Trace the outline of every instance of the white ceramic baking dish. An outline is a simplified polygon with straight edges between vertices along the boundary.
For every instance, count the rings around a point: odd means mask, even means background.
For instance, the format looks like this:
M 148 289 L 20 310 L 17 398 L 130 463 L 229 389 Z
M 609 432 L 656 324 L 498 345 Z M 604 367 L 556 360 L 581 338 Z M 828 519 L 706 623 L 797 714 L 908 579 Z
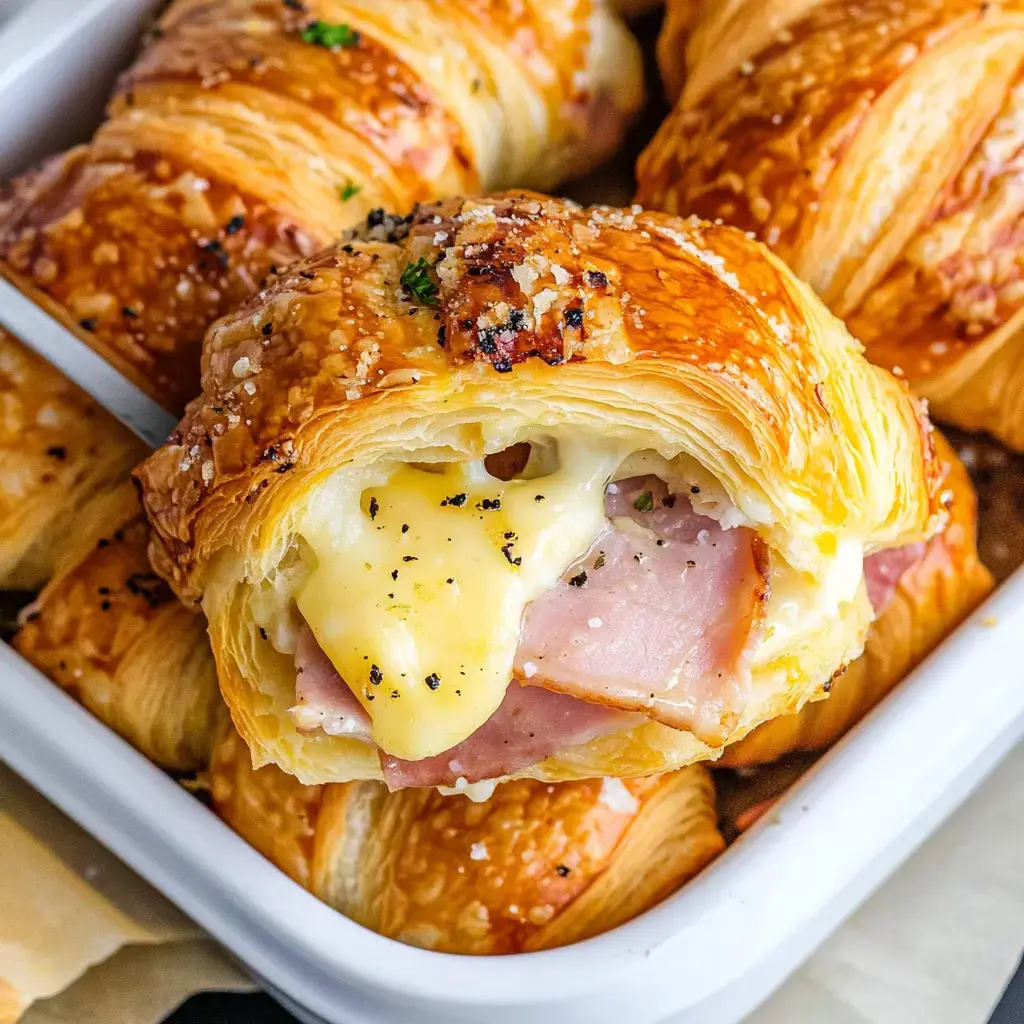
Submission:
M 94 719 L 9 649 L 0 644 L 0 757 L 218 938 L 302 1020 L 343 1024 L 506 1024 L 625 1024 L 660 1021 L 682 1024 L 734 1024 L 768 995 L 959 803 L 1024 733 L 1024 668 L 1017 653 L 1024 630 L 1024 574 L 1018 573 L 865 722 L 818 763 L 774 810 L 683 891 L 639 919 L 607 935 L 564 949 L 515 957 L 471 958 L 430 953 L 391 942 L 348 921 L 295 885 L 218 821 L 207 809 Z M 143 0 L 0 0 L 0 174 L 8 175 L 42 154 L 89 135 L 111 82 L 153 4 Z M 71 335 L 62 336 L 22 298 L 5 292 L 0 298 L 0 319 L 29 340 L 63 341 L 79 378 L 88 379 L 91 364 Z M 124 405 L 131 386 L 110 380 L 95 389 L 100 398 Z

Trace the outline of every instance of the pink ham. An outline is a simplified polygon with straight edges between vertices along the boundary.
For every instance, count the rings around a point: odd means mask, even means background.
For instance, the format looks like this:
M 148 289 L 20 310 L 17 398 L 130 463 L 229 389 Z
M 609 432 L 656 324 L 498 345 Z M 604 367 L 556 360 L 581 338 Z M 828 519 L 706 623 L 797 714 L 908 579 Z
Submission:
M 922 559 L 926 553 L 927 545 L 922 542 L 879 551 L 865 558 L 864 563 L 864 577 L 869 598 L 876 617 L 882 615 L 894 596 L 900 580 L 905 573 Z
M 516 678 L 590 701 L 643 712 L 673 727 L 687 729 L 710 744 L 723 743 L 745 701 L 749 685 L 748 655 L 763 620 L 768 590 L 766 559 L 754 532 L 745 528 L 723 530 L 715 520 L 695 513 L 685 495 L 669 496 L 665 484 L 654 476 L 621 481 L 609 486 L 605 509 L 610 519 L 629 518 L 604 530 L 583 560 L 569 569 L 562 582 L 529 606 L 515 663 Z
M 531 766 L 560 749 L 587 742 L 599 736 L 622 730 L 643 722 L 643 717 L 612 709 L 538 687 L 525 687 L 512 682 L 502 703 L 487 722 L 461 743 L 441 754 L 415 761 L 406 761 L 381 752 L 380 759 L 388 789 L 454 784 L 461 777 L 469 783 L 500 777 Z
M 307 625 L 298 634 L 294 659 L 296 668 L 296 704 L 290 711 L 300 731 L 312 731 L 318 728 L 331 735 L 346 735 L 369 741 L 371 722 L 364 708 L 340 676 Z

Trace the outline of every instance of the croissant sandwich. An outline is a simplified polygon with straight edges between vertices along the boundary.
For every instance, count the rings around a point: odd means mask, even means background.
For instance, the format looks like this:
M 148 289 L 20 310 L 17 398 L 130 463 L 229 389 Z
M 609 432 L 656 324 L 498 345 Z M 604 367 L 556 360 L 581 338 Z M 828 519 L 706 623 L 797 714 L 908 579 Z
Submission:
M 1024 52 L 1020 4 L 961 0 L 867 0 L 853 4 L 792 0 L 670 0 L 666 32 L 658 45 L 662 72 L 676 106 L 638 162 L 639 201 L 654 208 L 720 219 L 757 234 L 846 321 L 871 360 L 904 374 L 939 419 L 992 433 L 1013 448 L 1024 448 L 1024 358 L 1021 190 L 1021 62 Z
M 550 185 L 597 163 L 615 147 L 642 97 L 641 69 L 637 45 L 603 3 L 584 0 L 534 0 L 511 7 L 500 0 L 439 4 L 421 0 L 396 0 L 386 5 L 335 0 L 259 3 L 248 0 L 176 0 L 163 16 L 134 65 L 122 76 L 105 120 L 90 143 L 53 158 L 0 193 L 0 271 L 155 399 L 177 413 L 198 392 L 199 346 L 208 323 L 250 297 L 271 268 L 311 253 L 377 207 L 406 210 L 419 200 L 513 184 Z M 77 490 L 60 493 L 37 482 L 36 452 L 1 437 L 18 438 L 24 425 L 7 407 L 0 411 L 0 436 L 14 510 L 0 518 L 0 585 L 37 586 L 53 572 L 71 532 L 51 529 L 51 521 L 67 522 L 79 503 Z M 125 439 L 74 400 L 62 412 L 69 432 L 80 431 L 81 443 L 64 446 L 82 478 L 108 477 L 108 454 Z M 22 394 L 52 392 L 51 371 L 33 366 L 19 373 Z M 45 516 L 29 516 L 17 499 L 30 485 L 48 496 Z M 84 438 L 103 427 L 105 440 L 91 459 Z M 118 482 L 140 453 L 125 456 Z
M 149 530 L 133 488 L 126 480 L 112 494 L 104 513 L 80 531 L 79 542 L 88 552 L 77 563 L 65 565 L 21 615 L 22 625 L 13 642 L 17 651 L 155 763 L 176 772 L 194 772 L 206 764 L 217 724 L 224 711 L 203 619 L 182 606 L 163 580 L 153 573 L 146 558 Z
M 936 460 L 924 414 L 900 382 L 864 361 L 848 333 L 780 263 L 739 232 L 634 210 L 580 207 L 528 193 L 420 207 L 411 218 L 372 219 L 350 241 L 280 275 L 254 301 L 212 327 L 204 347 L 203 390 L 168 443 L 137 471 L 154 534 L 153 566 L 206 612 L 223 693 L 257 765 L 273 761 L 307 783 L 384 777 L 391 787 L 465 784 L 523 774 L 542 779 L 649 775 L 712 756 L 770 716 L 798 708 L 860 651 L 872 615 L 861 568 L 865 552 L 922 540 L 938 525 Z
M 798 714 L 780 716 L 758 727 L 751 735 L 726 749 L 718 765 L 745 766 L 773 761 L 795 751 L 818 751 L 826 749 L 879 703 L 895 685 L 973 610 L 992 591 L 993 577 L 977 557 L 977 499 L 965 469 L 948 443 L 936 432 L 934 436 L 938 455 L 944 467 L 943 498 L 950 515 L 944 530 L 926 542 L 878 552 L 865 559 L 865 577 L 875 616 L 863 655 L 830 682 L 828 699 L 807 704 Z
M 228 824 L 301 885 L 354 920 L 386 936 L 433 950 L 467 954 L 507 954 L 562 946 L 611 929 L 651 907 L 695 875 L 725 847 L 716 825 L 715 790 L 706 769 L 698 764 L 660 778 L 635 780 L 589 780 L 552 785 L 526 779 L 501 784 L 483 803 L 422 789 L 391 794 L 378 782 L 307 786 L 271 765 L 254 772 L 245 742 L 228 726 L 214 748 L 209 773 L 213 806 Z

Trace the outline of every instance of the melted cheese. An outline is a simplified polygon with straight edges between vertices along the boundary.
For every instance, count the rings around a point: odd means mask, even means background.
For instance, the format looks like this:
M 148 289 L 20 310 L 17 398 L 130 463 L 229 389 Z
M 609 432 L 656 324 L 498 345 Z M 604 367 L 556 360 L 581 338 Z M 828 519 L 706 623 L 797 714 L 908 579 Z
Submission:
M 560 442 L 558 468 L 541 478 L 504 481 L 491 477 L 480 462 L 441 463 L 424 469 L 402 463 L 386 471 L 339 472 L 320 489 L 296 528 L 316 562 L 296 593 L 298 608 L 326 653 L 371 716 L 373 738 L 385 751 L 411 761 L 440 753 L 461 742 L 485 722 L 500 705 L 509 682 L 526 604 L 555 585 L 571 563 L 584 554 L 605 524 L 604 487 L 625 454 L 620 445 L 568 439 Z

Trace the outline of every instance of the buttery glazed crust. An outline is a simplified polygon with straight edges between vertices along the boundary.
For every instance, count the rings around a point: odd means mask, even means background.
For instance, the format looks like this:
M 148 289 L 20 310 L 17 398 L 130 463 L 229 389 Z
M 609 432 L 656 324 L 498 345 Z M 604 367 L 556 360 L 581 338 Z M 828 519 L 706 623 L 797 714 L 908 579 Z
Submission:
M 105 121 L 91 142 L 51 159 L 0 193 L 0 271 L 156 400 L 177 413 L 199 390 L 200 346 L 207 325 L 252 295 L 272 268 L 311 253 L 378 206 L 406 210 L 418 200 L 509 183 L 548 184 L 585 170 L 613 149 L 642 97 L 637 46 L 603 4 L 586 0 L 536 0 L 511 6 L 501 0 L 459 3 L 401 0 L 386 5 L 328 0 L 289 5 L 275 0 L 176 0 L 132 68 L 123 75 Z M 144 453 L 136 441 L 49 367 L 0 333 L 0 586 L 37 587 L 50 576 L 74 532 L 69 525 L 89 500 L 104 500 Z M 359 45 L 334 50 L 303 41 L 302 30 L 318 18 L 359 31 Z M 53 447 L 68 453 L 59 467 L 45 452 Z
M 662 38 L 658 54 L 671 95 L 683 94 L 638 163 L 639 201 L 655 208 L 719 219 L 755 233 L 811 284 L 865 345 L 869 359 L 900 370 L 940 417 L 969 429 L 986 429 L 1014 448 L 1024 447 L 1023 370 L 1024 285 L 1021 151 L 1024 47 L 1024 5 L 1018 2 L 980 4 L 965 0 L 870 0 L 852 5 L 813 0 L 707 0 L 684 32 Z M 668 25 L 685 23 L 694 14 L 693 0 L 673 0 Z
M 105 512 L 112 485 L 123 483 L 131 469 L 143 456 L 147 449 L 88 396 L 44 361 L 0 328 L 0 589 L 35 589 L 54 573 L 59 565 L 77 556 L 81 538 Z
M 415 0 L 387 4 L 313 0 L 297 7 L 267 0 L 177 0 L 135 65 L 123 76 L 109 113 L 93 140 L 16 182 L 0 208 L 0 268 L 136 383 L 175 411 L 197 392 L 199 346 L 207 324 L 253 294 L 270 267 L 309 253 L 376 206 L 407 210 L 417 200 L 511 183 L 547 185 L 584 169 L 611 150 L 641 98 L 636 46 L 602 6 L 579 0 L 510 5 L 492 0 L 455 4 Z M 303 29 L 313 20 L 348 24 L 358 35 L 357 45 L 333 50 L 303 41 Z
M 89 553 L 75 564 L 66 566 L 22 614 L 22 626 L 13 643 L 21 654 L 155 763 L 173 771 L 193 771 L 206 764 L 216 723 L 223 710 L 203 619 L 184 608 L 150 567 L 146 555 L 148 529 L 132 487 L 125 483 L 112 495 L 102 515 L 87 526 L 77 525 L 78 544 Z
M 204 599 L 224 695 L 257 763 L 276 761 L 309 783 L 378 776 L 373 750 L 343 737 L 297 733 L 286 711 L 295 687 L 291 662 L 257 639 L 244 580 L 260 579 L 276 566 L 290 542 L 290 517 L 327 475 L 341 466 L 405 456 L 425 435 L 465 457 L 482 457 L 480 433 L 460 424 L 515 414 L 532 423 L 556 419 L 602 435 L 626 417 L 645 447 L 696 451 L 736 504 L 770 509 L 765 539 L 798 560 L 809 550 L 830 550 L 845 535 L 879 547 L 922 538 L 935 522 L 938 470 L 925 417 L 903 385 L 863 360 L 851 338 L 784 266 L 739 232 L 636 210 L 579 207 L 531 193 L 420 207 L 410 222 L 373 223 L 353 241 L 283 273 L 249 305 L 214 325 L 204 345 L 203 396 L 191 404 L 177 434 L 137 472 L 155 534 L 150 556 L 186 600 Z M 652 774 L 712 753 L 688 734 L 648 724 L 624 746 L 621 735 L 578 749 L 578 758 L 532 769 L 544 778 Z M 440 289 L 436 306 L 416 305 L 399 284 L 404 268 L 422 258 L 434 267 Z M 764 715 L 800 706 L 810 695 L 802 684 L 772 697 Z M 859 649 L 864 633 L 828 643 L 855 645 L 850 654 L 837 656 L 826 675 Z M 582 309 L 582 327 L 565 326 L 565 309 Z M 506 319 L 519 308 L 520 327 L 508 329 Z
M 977 499 L 967 473 L 948 443 L 936 432 L 938 456 L 949 469 L 944 483 L 951 518 L 943 532 L 930 540 L 923 558 L 902 576 L 892 601 L 872 626 L 862 656 L 843 670 L 832 682 L 827 699 L 808 703 L 798 714 L 780 716 L 760 726 L 746 738 L 728 747 L 717 764 L 732 767 L 767 763 L 795 751 L 821 751 L 830 746 L 886 696 L 898 682 L 940 642 L 986 597 L 993 587 L 992 576 L 979 559 L 976 547 Z
M 716 825 L 714 788 L 707 770 L 697 765 L 658 779 L 633 780 L 610 790 L 599 779 L 553 785 L 525 779 L 503 784 L 482 804 L 430 790 L 410 790 L 391 795 L 377 782 L 304 786 L 272 765 L 254 771 L 245 742 L 227 727 L 215 747 L 209 772 L 215 810 L 240 834 L 290 876 L 347 916 L 389 937 L 439 951 L 474 954 L 513 953 L 569 944 L 611 929 L 650 908 L 696 874 L 725 847 Z

